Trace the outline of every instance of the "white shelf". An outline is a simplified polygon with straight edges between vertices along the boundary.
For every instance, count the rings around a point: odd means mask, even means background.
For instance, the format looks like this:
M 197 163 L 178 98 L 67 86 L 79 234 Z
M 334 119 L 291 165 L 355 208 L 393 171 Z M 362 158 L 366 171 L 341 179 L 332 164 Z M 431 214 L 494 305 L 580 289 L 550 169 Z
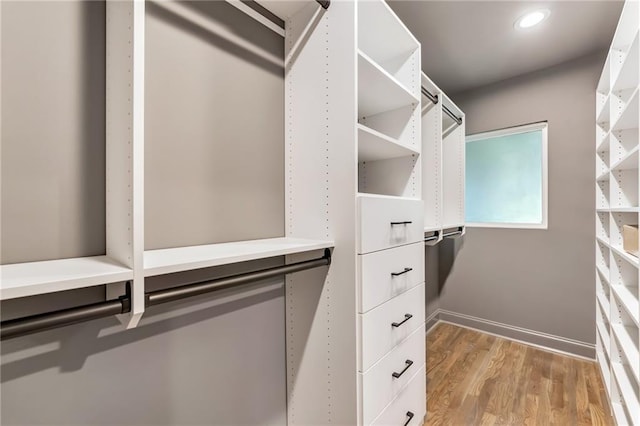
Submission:
M 632 339 L 628 335 L 629 332 L 633 332 L 638 333 L 638 329 L 635 327 L 628 327 L 618 324 L 613 324 L 611 327 L 617 341 L 632 370 L 634 375 L 638 377 L 640 366 L 640 357 L 638 349 Z M 629 328 L 626 331 L 625 328 Z
M 597 291 L 596 293 L 596 297 L 600 305 L 601 309 L 604 314 L 606 319 L 610 323 L 611 319 L 610 318 L 610 305 L 609 300 L 607 300 L 605 296 L 601 292 Z
M 636 35 L 629 49 L 619 72 L 613 85 L 613 91 L 617 91 L 632 88 L 638 86 L 638 76 L 640 71 L 639 64 L 639 54 L 640 52 L 638 43 L 639 41 L 637 32 Z
M 606 285 L 610 285 L 609 282 L 608 274 L 605 273 L 599 265 L 596 265 L 596 268 L 598 272 L 601 276 L 603 280 L 608 284 Z
M 395 139 L 389 137 L 377 131 L 358 123 L 358 161 L 374 161 L 414 155 L 419 155 L 419 152 L 401 144 Z
M 640 305 L 638 299 L 638 294 L 636 288 L 635 295 L 633 290 L 629 289 L 629 287 L 622 285 L 613 285 L 611 287 L 617 298 L 621 303 L 636 325 L 639 325 Z
M 596 212 L 603 213 L 607 213 L 611 211 L 611 209 L 607 208 L 596 208 Z
M 628 102 L 622 113 L 613 126 L 614 131 L 627 129 L 634 128 L 638 128 L 638 115 L 639 111 L 638 92 L 637 88 L 633 93 Z
M 631 150 L 611 167 L 611 171 L 617 170 L 621 170 L 638 169 L 638 146 L 636 146 Z
M 88 287 L 124 281 L 133 279 L 133 273 L 130 269 L 125 267 L 105 256 L 74 258 L 4 265 L 0 266 L 1 283 L 0 288 L 0 299 L 3 300 L 73 289 Z
M 144 252 L 144 276 L 153 276 L 247 261 L 317 250 L 333 247 L 335 243 L 331 241 L 311 240 L 281 237 L 277 238 L 255 240 L 185 247 L 153 250 Z
M 603 181 L 610 180 L 610 175 L 609 170 L 606 171 L 596 177 L 596 181 Z
M 614 207 L 609 209 L 610 212 L 615 213 L 636 213 L 640 212 L 640 208 L 638 207 Z
M 636 267 L 636 269 L 639 265 L 639 263 L 638 258 L 632 255 L 631 255 L 625 251 L 620 247 L 615 245 L 610 245 L 609 247 L 617 254 L 629 263 Z
M 610 132 L 607 132 L 604 138 L 602 138 L 599 142 L 596 147 L 596 152 L 608 151 L 610 144 Z
M 609 241 L 606 240 L 600 236 L 596 236 L 596 238 L 599 242 L 608 247 L 609 245 Z
M 632 424 L 636 425 L 640 424 L 640 402 L 638 396 L 634 390 L 633 386 L 622 365 L 613 361 L 611 366 L 618 386 L 622 395 L 626 407 L 626 411 L 632 416 Z
M 609 333 L 606 327 L 605 328 L 605 324 L 600 321 L 596 320 L 596 327 L 601 338 L 603 345 L 604 348 L 608 356 L 610 353 L 610 338 Z
M 596 118 L 596 122 L 599 123 L 607 123 L 609 120 L 609 114 L 611 99 L 611 95 L 608 95 L 605 102 L 603 106 L 598 113 Z
M 412 94 L 392 76 L 364 53 L 358 52 L 358 113 L 360 117 L 369 116 L 393 110 L 414 104 L 419 104 L 419 99 Z

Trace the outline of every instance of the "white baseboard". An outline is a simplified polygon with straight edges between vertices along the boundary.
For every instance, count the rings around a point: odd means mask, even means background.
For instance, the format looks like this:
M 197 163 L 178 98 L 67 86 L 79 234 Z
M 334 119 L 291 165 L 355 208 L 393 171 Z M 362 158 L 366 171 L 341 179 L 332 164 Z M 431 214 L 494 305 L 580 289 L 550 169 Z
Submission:
M 441 309 L 439 309 L 427 318 L 427 331 L 431 330 L 436 323 L 443 322 L 476 330 L 485 333 L 493 335 L 549 351 L 592 361 L 595 361 L 595 345 L 588 343 L 514 326 Z

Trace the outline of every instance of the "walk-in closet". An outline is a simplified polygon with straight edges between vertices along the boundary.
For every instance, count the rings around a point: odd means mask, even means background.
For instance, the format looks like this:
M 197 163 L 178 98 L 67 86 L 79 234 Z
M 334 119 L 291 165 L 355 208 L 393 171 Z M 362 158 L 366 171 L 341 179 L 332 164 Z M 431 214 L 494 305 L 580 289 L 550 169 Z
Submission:
M 0 9 L 0 424 L 13 425 L 413 426 L 418 425 L 640 425 L 640 317 L 638 261 L 640 13 L 638 1 L 506 2 L 495 1 L 319 0 L 1 0 Z

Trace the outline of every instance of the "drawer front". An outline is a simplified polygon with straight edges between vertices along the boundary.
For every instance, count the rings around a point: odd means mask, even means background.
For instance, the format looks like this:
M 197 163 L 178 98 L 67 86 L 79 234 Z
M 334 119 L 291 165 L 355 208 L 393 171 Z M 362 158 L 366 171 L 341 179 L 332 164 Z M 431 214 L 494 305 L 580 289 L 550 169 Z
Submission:
M 375 426 L 402 426 L 406 424 L 408 426 L 417 426 L 422 425 L 426 414 L 426 383 L 425 366 L 423 365 L 416 375 L 412 378 L 410 382 L 399 394 L 371 424 Z
M 361 334 L 360 371 L 364 372 L 424 323 L 425 319 L 425 302 L 424 283 L 388 301 L 364 314 L 359 314 L 358 317 Z
M 358 373 L 361 384 L 362 404 L 362 416 L 364 424 L 370 424 L 399 393 L 425 363 L 425 326 L 422 325 L 392 351 L 365 373 Z
M 358 196 L 358 202 L 359 224 L 358 253 L 363 254 L 401 245 L 418 242 L 424 240 L 424 217 L 423 202 L 419 200 L 399 199 L 365 196 Z
M 359 312 L 363 313 L 418 285 L 425 280 L 424 267 L 424 243 L 418 243 L 358 256 L 359 277 L 360 285 Z

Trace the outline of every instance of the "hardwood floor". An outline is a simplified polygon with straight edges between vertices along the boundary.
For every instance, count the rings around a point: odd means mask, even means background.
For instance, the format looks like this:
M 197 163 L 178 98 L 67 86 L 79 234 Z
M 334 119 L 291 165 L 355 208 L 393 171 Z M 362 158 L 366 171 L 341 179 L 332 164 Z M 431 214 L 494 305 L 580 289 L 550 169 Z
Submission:
M 614 425 L 598 367 L 595 363 L 552 353 L 490 335 L 440 322 L 427 336 L 428 417 L 425 425 Z

